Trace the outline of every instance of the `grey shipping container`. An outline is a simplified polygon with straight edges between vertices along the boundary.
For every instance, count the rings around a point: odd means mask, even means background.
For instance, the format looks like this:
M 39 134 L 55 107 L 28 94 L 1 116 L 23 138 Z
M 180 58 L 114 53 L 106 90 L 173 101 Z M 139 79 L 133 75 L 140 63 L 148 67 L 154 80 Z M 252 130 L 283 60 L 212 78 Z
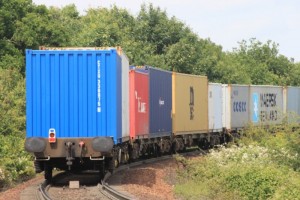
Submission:
M 249 86 L 247 85 L 223 85 L 223 125 L 226 129 L 231 130 L 238 130 L 242 128 L 249 123 Z
M 257 124 L 267 125 L 272 124 L 277 124 L 281 122 L 282 120 L 283 115 L 284 111 L 284 88 L 279 86 L 257 86 L 251 85 L 250 88 L 250 94 L 249 98 L 250 104 L 250 119 L 252 123 Z
M 292 122 L 299 122 L 300 120 L 299 115 L 300 117 L 300 87 L 287 87 L 286 90 L 287 90 L 286 99 L 287 103 L 286 108 L 287 113 L 289 117 L 289 121 Z
M 240 129 L 246 126 L 249 122 L 249 86 L 247 85 L 231 85 L 230 97 L 231 101 L 230 107 L 231 113 L 231 129 Z

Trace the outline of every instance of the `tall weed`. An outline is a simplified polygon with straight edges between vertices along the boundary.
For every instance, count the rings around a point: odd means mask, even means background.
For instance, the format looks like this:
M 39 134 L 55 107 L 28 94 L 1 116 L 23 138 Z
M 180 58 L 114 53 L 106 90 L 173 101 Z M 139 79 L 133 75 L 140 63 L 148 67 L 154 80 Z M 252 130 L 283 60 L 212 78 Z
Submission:
M 271 153 L 272 159 L 280 165 L 285 165 L 290 167 L 296 171 L 300 171 L 300 128 L 298 124 L 290 123 L 285 123 L 279 126 L 271 126 L 267 128 L 260 126 L 256 127 L 254 126 L 250 126 L 244 131 L 243 136 L 238 142 L 239 145 L 258 145 L 263 147 L 268 148 Z
M 263 146 L 258 146 L 257 144 L 247 145 L 240 143 L 238 147 L 234 145 L 230 148 L 222 147 L 218 149 L 212 150 L 210 154 L 203 158 L 188 160 L 183 161 L 183 157 L 177 161 L 187 163 L 183 169 L 178 171 L 178 182 L 175 187 L 175 192 L 181 199 L 297 199 L 300 195 L 300 184 L 298 184 L 300 179 L 300 174 L 287 165 L 280 164 L 276 159 L 274 150 Z

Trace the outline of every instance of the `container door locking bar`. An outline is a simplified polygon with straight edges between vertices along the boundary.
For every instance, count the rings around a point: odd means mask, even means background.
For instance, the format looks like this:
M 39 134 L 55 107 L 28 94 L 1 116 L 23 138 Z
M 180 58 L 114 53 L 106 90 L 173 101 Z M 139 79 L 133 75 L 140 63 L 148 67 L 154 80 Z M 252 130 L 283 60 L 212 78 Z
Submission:
M 68 170 L 71 170 L 71 165 L 74 163 L 71 161 L 75 159 L 72 157 L 72 146 L 75 145 L 71 142 L 69 142 L 65 143 L 65 144 L 67 148 L 66 151 L 67 149 L 67 158 L 66 156 L 67 163 L 66 163 L 68 166 Z

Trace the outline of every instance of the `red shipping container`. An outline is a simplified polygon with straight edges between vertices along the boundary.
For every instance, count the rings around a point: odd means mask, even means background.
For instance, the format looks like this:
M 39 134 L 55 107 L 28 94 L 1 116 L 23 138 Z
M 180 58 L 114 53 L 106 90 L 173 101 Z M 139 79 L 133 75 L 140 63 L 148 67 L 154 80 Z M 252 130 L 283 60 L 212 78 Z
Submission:
M 132 69 L 129 73 L 129 85 L 130 112 L 130 137 L 133 139 L 148 137 L 149 133 L 149 79 L 148 74 L 147 74 L 133 70 Z

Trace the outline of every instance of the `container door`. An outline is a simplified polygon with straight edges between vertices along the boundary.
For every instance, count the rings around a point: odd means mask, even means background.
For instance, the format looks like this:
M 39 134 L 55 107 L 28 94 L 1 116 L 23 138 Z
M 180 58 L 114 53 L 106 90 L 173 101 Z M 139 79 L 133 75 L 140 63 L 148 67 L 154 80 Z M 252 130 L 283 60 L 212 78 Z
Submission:
M 149 89 L 149 83 L 148 74 L 138 72 L 134 70 L 131 70 L 130 73 L 130 83 L 129 81 L 130 87 L 130 137 L 133 138 L 148 137 L 149 131 L 149 92 L 148 87 Z
M 171 117 L 172 103 L 172 73 L 168 71 L 161 70 L 159 69 L 149 68 L 149 80 L 150 86 L 149 90 L 150 94 L 150 118 L 149 124 L 150 128 L 150 136 L 152 137 L 157 136 L 161 136 L 170 135 L 172 131 L 172 121 Z

